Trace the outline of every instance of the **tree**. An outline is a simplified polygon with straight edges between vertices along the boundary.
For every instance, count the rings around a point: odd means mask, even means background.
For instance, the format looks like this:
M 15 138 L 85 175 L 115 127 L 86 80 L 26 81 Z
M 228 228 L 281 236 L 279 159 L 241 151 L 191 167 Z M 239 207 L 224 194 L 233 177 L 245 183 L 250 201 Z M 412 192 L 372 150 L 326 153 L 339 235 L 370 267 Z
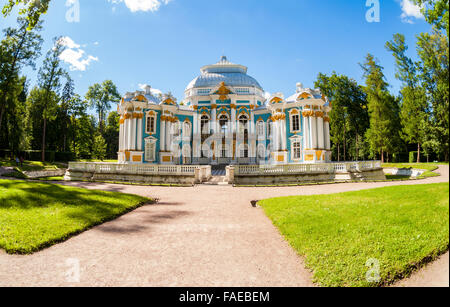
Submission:
M 54 47 L 48 52 L 43 64 L 43 65 L 39 71 L 39 85 L 43 92 L 43 97 L 41 98 L 42 106 L 43 125 L 42 130 L 42 161 L 45 161 L 46 139 L 46 131 L 47 121 L 54 118 L 57 104 L 59 100 L 57 93 L 61 86 L 61 78 L 67 74 L 60 66 L 60 56 L 64 49 L 61 39 L 57 38 L 55 41 Z
M 2 12 L 5 17 L 10 14 L 12 10 L 15 6 L 21 5 L 25 6 L 19 11 L 19 14 L 28 16 L 27 17 L 28 24 L 27 27 L 30 30 L 34 28 L 39 22 L 41 15 L 47 12 L 50 0 L 40 0 L 36 1 L 24 0 L 10 0 L 2 7 Z
M 445 30 L 448 38 L 449 30 L 449 4 L 448 0 L 413 0 L 414 3 L 422 7 L 422 11 L 428 23 L 432 24 L 434 26 L 439 30 Z
M 24 66 L 30 66 L 34 67 L 34 62 L 40 55 L 41 46 L 43 41 L 38 33 L 42 28 L 39 22 L 31 32 L 27 30 L 29 24 L 27 20 L 23 18 L 18 18 L 18 29 L 10 28 L 4 30 L 5 38 L 0 44 L 0 127 L 2 127 L 2 123 L 8 103 L 15 99 L 22 90 L 16 86 L 21 84 L 19 81 L 19 73 Z
M 86 95 L 86 99 L 89 103 L 90 107 L 95 109 L 98 114 L 99 130 L 103 135 L 104 129 L 104 124 L 105 116 L 107 112 L 111 107 L 111 103 L 118 103 L 121 98 L 116 86 L 111 80 L 107 80 L 100 84 L 97 83 L 89 87 L 88 91 Z
M 69 75 L 66 75 L 66 83 L 62 91 L 61 98 L 61 106 L 62 118 L 63 140 L 63 150 L 65 153 L 66 149 L 67 137 L 67 133 L 68 125 L 70 120 L 69 115 L 69 111 L 70 103 L 74 94 L 74 83 L 72 79 L 71 79 Z
M 438 153 L 444 156 L 446 162 L 449 158 L 449 66 L 449 44 L 448 37 L 441 31 L 437 31 L 436 27 L 432 33 L 423 33 L 418 36 L 417 49 L 418 54 L 421 61 L 419 66 L 420 76 L 428 98 L 431 102 L 431 117 L 430 121 L 433 127 L 431 131 L 439 145 L 437 149 Z
M 377 62 L 373 55 L 368 54 L 365 63 L 360 66 L 364 72 L 364 77 L 366 81 L 366 85 L 364 89 L 367 95 L 369 116 L 370 118 L 370 127 L 367 131 L 366 136 L 373 155 L 376 153 L 380 154 L 383 163 L 385 160 L 385 152 L 389 156 L 389 152 L 395 149 L 398 141 L 398 125 L 396 128 L 396 121 L 399 122 L 398 118 L 398 101 L 388 92 L 388 86 L 383 73 L 383 69 Z
M 103 161 L 105 158 L 106 154 L 106 150 L 107 146 L 103 137 L 100 133 L 97 133 L 95 136 L 93 144 L 93 148 L 92 150 L 94 158 Z
M 405 37 L 401 34 L 395 34 L 393 40 L 386 43 L 387 50 L 391 51 L 396 60 L 396 65 L 397 69 L 396 78 L 403 82 L 401 92 L 402 100 L 400 116 L 402 125 L 403 139 L 409 143 L 416 143 L 418 152 L 417 157 L 417 163 L 420 163 L 421 146 L 424 142 L 426 126 L 423 124 L 427 122 L 427 112 L 428 108 L 427 103 L 427 99 L 425 91 L 420 85 L 416 65 L 410 58 L 405 55 L 408 48 L 405 43 Z
M 334 72 L 330 76 L 320 73 L 316 82 L 315 86 L 321 89 L 322 93 L 328 97 L 333 107 L 330 116 L 331 122 L 330 133 L 334 148 L 337 152 L 337 160 L 341 161 L 341 149 L 343 149 L 343 160 L 347 160 L 347 154 L 352 151 L 350 155 L 357 161 L 361 156 L 362 139 L 368 126 L 368 116 L 366 95 L 360 85 L 354 80 L 344 75 L 339 75 Z
M 110 158 L 116 157 L 119 150 L 119 141 L 120 119 L 120 115 L 115 111 L 109 113 L 105 132 L 105 139 L 107 146 L 107 157 Z

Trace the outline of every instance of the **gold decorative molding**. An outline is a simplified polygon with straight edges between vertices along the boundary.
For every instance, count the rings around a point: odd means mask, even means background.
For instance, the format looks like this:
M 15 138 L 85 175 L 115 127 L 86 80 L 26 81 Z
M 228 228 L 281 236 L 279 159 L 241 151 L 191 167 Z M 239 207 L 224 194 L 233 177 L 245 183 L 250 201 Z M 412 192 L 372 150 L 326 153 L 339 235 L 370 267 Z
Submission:
M 324 118 L 324 122 L 326 122 L 330 123 L 330 117 L 329 116 L 325 116 Z
M 299 101 L 301 99 L 308 99 L 312 98 L 312 95 L 306 92 L 304 92 L 302 93 L 298 96 Z
M 316 113 L 315 111 L 315 116 L 321 118 L 323 118 L 324 114 L 325 113 L 321 111 L 317 111 Z
M 230 107 L 231 109 L 235 109 L 238 107 L 234 104 L 231 104 Z
M 270 103 L 275 104 L 275 103 L 279 103 L 283 101 L 280 97 L 275 97 L 271 99 Z
M 303 117 L 313 117 L 315 114 L 315 112 L 311 110 L 307 110 L 302 112 Z
M 211 109 L 217 109 L 217 104 L 212 104 L 211 107 Z

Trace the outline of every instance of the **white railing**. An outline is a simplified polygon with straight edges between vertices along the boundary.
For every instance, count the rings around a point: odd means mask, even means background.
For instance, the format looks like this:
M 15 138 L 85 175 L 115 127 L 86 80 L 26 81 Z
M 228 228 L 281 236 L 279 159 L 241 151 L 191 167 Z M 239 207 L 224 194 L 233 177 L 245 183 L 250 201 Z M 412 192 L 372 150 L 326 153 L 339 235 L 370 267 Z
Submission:
M 69 171 L 86 172 L 101 174 L 119 174 L 142 175 L 164 175 L 187 176 L 195 176 L 195 170 L 204 167 L 189 165 L 148 165 L 142 164 L 132 165 L 128 164 L 106 163 L 73 162 L 69 162 Z M 207 173 L 207 170 L 203 171 Z
M 273 175 L 296 174 L 321 173 L 340 173 L 357 172 L 380 169 L 381 165 L 381 161 L 368 161 L 366 162 L 356 162 L 334 163 L 310 164 L 298 164 L 276 165 L 238 165 L 234 166 L 234 172 L 235 176 L 256 175 Z

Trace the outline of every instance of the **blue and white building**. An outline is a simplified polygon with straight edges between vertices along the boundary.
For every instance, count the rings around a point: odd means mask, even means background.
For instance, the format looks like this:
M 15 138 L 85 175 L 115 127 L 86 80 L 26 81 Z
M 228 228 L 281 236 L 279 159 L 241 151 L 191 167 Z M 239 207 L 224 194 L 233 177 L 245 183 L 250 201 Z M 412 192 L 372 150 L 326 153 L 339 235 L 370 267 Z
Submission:
M 138 164 L 142 163 L 175 165 L 179 164 L 212 165 L 325 163 L 331 160 L 329 113 L 331 109 L 328 99 L 317 89 L 305 88 L 298 82 L 295 92 L 287 98 L 280 92 L 267 97 L 261 85 L 253 78 L 247 74 L 247 67 L 229 62 L 226 57 L 222 57 L 218 63 L 202 67 L 200 76 L 191 81 L 186 88 L 184 100 L 178 104 L 173 97 L 166 96 L 158 97 L 153 95 L 150 86 L 146 86 L 145 90 L 127 93 L 119 105 L 118 109 L 121 116 L 120 122 L 119 163 Z

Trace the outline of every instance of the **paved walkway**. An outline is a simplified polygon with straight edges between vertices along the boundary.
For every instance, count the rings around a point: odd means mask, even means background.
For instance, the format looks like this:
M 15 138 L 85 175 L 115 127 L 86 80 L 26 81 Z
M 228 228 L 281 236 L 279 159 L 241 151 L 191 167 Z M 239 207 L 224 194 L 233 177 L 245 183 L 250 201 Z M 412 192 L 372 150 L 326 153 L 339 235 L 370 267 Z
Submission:
M 0 286 L 66 286 L 70 285 L 89 286 L 300 286 L 313 286 L 310 272 L 305 269 L 302 261 L 275 228 L 261 210 L 250 207 L 250 201 L 279 196 L 327 194 L 387 186 L 449 182 L 449 170 L 446 166 L 439 169 L 442 176 L 419 181 L 376 183 L 358 183 L 282 188 L 233 188 L 229 186 L 197 186 L 193 188 L 175 188 L 134 186 L 92 183 L 63 183 L 67 185 L 137 194 L 160 199 L 159 204 L 145 206 L 118 219 L 85 232 L 65 242 L 29 256 L 8 255 L 0 251 Z M 81 268 L 80 283 L 68 283 L 65 275 L 74 259 L 78 260 Z M 428 280 L 436 280 L 433 274 L 442 271 L 437 263 L 438 268 L 427 275 Z M 414 276 L 404 285 L 415 285 Z M 446 265 L 448 271 L 448 253 Z M 448 277 L 443 283 L 448 284 Z

